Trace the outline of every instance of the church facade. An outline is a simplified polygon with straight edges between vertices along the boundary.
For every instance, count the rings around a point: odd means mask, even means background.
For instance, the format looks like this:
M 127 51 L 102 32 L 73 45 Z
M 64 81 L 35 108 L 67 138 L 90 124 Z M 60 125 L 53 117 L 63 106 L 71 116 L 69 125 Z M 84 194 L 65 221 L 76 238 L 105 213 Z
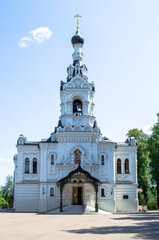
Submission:
M 137 186 L 137 146 L 136 141 L 133 137 L 122 143 L 113 142 L 106 137 L 103 137 L 93 112 L 95 106 L 94 101 L 95 87 L 94 83 L 88 81 L 86 65 L 82 63 L 83 56 L 82 49 L 84 40 L 79 31 L 78 26 L 76 33 L 71 39 L 74 50 L 72 55 L 73 59 L 73 63 L 67 69 L 67 78 L 65 82 L 61 81 L 60 89 L 61 113 L 58 124 L 54 131 L 48 139 L 42 140 L 37 142 L 27 141 L 27 138 L 21 134 L 17 141 L 17 153 L 14 157 L 15 168 L 14 177 L 15 181 L 14 190 L 14 205 L 15 211 L 30 212 L 46 212 L 54 209 L 59 208 L 59 211 L 63 211 L 63 206 L 78 204 L 85 206 L 89 205 L 95 207 L 95 212 L 99 209 L 105 210 L 111 212 L 134 212 L 138 209 Z

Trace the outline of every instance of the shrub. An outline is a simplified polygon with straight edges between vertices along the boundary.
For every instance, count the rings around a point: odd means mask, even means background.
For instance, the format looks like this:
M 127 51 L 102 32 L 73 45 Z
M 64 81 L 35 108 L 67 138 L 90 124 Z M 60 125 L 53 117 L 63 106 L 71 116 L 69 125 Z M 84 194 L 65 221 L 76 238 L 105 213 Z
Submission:
M 0 208 L 3 209 L 10 207 L 9 206 L 8 202 L 4 199 L 5 198 L 0 197 Z
M 148 205 L 148 209 L 151 210 L 157 210 L 157 204 L 155 203 L 151 203 L 149 204 Z

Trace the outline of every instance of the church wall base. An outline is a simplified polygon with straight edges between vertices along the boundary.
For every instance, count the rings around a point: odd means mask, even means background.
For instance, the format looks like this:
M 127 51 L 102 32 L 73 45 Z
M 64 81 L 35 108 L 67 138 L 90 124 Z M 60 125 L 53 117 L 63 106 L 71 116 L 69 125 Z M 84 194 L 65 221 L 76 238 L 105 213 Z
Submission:
M 133 200 L 129 199 L 119 199 L 117 200 L 116 201 L 116 211 L 119 212 L 137 212 L 138 210 L 138 200 L 136 199 L 131 199 Z
M 35 199 L 17 198 L 16 201 L 16 205 L 15 212 L 38 212 L 39 206 L 39 199 Z
M 115 200 L 100 200 L 99 199 L 98 204 L 99 209 L 110 212 L 112 212 L 112 213 L 116 211 L 115 202 Z
M 39 211 L 37 212 L 42 213 L 47 212 L 48 208 L 47 204 L 47 200 L 45 199 L 40 199 L 39 202 Z
M 15 192 L 16 196 L 14 206 L 15 204 L 15 211 L 18 212 L 38 212 L 39 206 L 39 185 L 37 184 L 17 184 L 15 190 L 16 188 Z
M 60 204 L 60 198 L 54 198 L 52 199 L 48 199 L 48 211 L 59 208 Z M 66 202 L 63 201 L 63 205 L 69 205 L 64 203 Z

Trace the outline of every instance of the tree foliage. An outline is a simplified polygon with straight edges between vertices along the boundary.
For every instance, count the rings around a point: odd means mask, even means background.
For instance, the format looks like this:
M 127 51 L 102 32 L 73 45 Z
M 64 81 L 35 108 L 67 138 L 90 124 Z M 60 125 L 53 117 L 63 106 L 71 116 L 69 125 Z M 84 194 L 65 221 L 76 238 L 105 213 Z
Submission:
M 0 209 L 4 209 L 9 207 L 9 204 L 8 203 L 4 198 L 0 197 Z
M 151 181 L 149 180 L 151 179 L 149 167 L 149 158 L 148 141 L 149 135 L 145 134 L 143 131 L 136 128 L 129 130 L 127 135 L 128 137 L 132 137 L 133 135 L 137 141 L 137 147 L 138 145 L 137 152 L 137 168 L 138 180 L 139 188 L 140 186 L 143 190 L 144 195 L 146 200 L 148 201 L 148 192 L 150 188 Z
M 157 205 L 159 209 L 159 122 L 158 122 L 153 126 L 152 130 L 152 134 L 149 138 L 149 142 L 150 158 L 151 159 L 150 164 L 152 177 L 156 184 L 157 188 Z
M 13 207 L 13 203 L 14 189 L 13 176 L 8 175 L 6 178 L 6 182 L 4 187 L 2 189 L 1 194 L 1 198 L 6 199 L 4 200 L 8 203 L 8 207 L 11 207 L 9 208 Z

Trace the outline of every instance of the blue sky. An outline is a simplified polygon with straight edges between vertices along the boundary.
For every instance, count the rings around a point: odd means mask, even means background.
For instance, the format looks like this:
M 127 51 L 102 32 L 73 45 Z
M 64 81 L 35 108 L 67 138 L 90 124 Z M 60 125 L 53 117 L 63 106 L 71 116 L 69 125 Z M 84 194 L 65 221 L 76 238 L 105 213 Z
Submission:
M 89 0 L 85 1 L 65 0 L 30 0 L 26 1 L 18 0 L 11 1 L 7 0 L 1 3 L 0 14 L 1 18 L 0 25 L 1 32 L 0 57 L 0 137 L 0 185 L 4 184 L 6 176 L 13 173 L 13 156 L 16 152 L 16 140 L 22 132 L 30 140 L 38 140 L 49 137 L 57 124 L 60 113 L 60 105 L 59 91 L 60 81 L 66 79 L 66 69 L 72 61 L 72 51 L 71 38 L 74 34 L 76 29 L 76 21 L 73 16 L 77 13 L 83 16 L 80 20 L 80 31 L 85 40 L 83 48 L 84 57 L 83 61 L 88 68 L 89 81 L 94 81 L 96 86 L 95 105 L 95 115 L 103 135 L 115 141 L 124 141 L 128 130 L 132 128 L 146 129 L 157 121 L 156 113 L 159 112 L 159 18 L 159 1 L 133 0 L 116 0 L 112 1 L 104 0 Z M 28 47 L 21 47 L 17 44 L 23 37 L 31 39 L 27 41 Z

